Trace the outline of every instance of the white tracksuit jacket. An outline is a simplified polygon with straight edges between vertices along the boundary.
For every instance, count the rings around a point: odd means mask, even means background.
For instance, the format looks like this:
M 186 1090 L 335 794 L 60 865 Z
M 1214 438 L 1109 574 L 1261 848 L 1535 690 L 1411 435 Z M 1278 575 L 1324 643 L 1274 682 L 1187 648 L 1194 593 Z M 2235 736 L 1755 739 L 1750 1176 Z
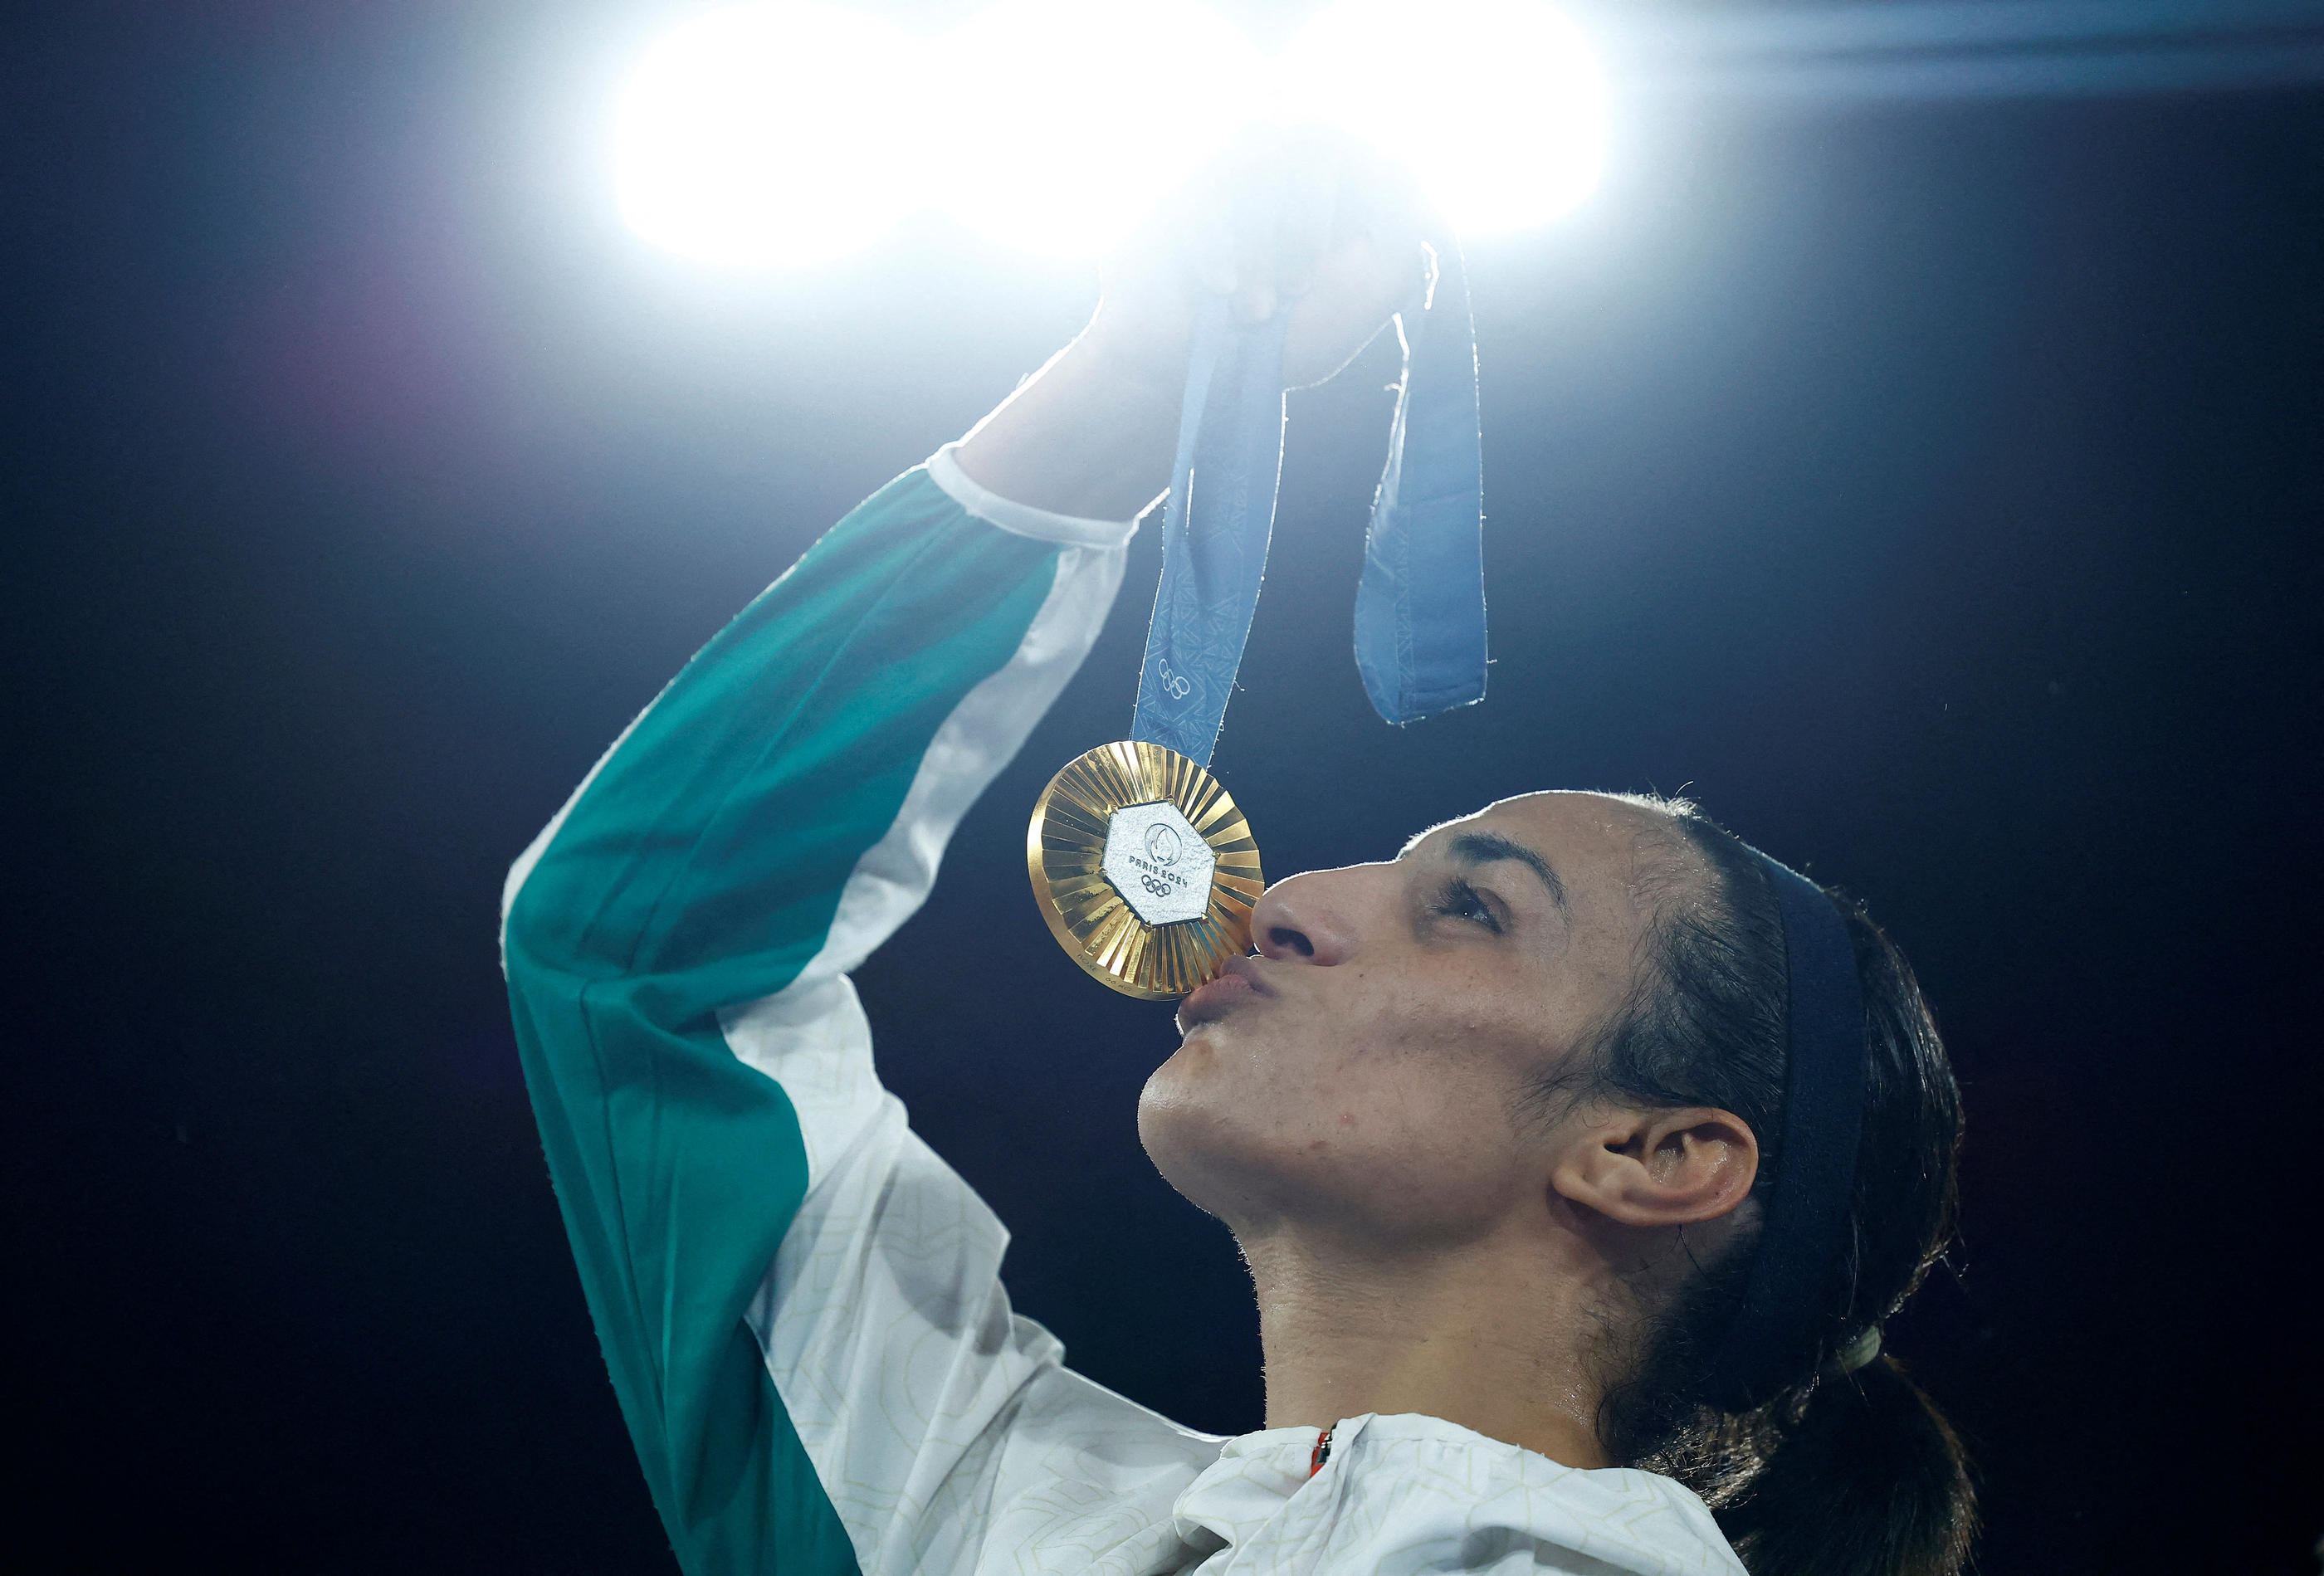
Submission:
M 849 972 L 926 899 L 947 836 L 1082 661 L 1118 589 L 1130 524 L 1056 517 L 994 498 L 942 452 L 862 504 L 704 650 L 622 737 L 510 873 L 503 939 L 513 1016 L 552 1176 L 619 1399 L 681 1567 L 691 1572 L 1276 1576 L 1461 1571 L 1666 1575 L 1741 1571 L 1703 1505 L 1676 1482 L 1634 1470 L 1579 1470 L 1425 1415 L 1357 1416 L 1338 1424 L 1328 1463 L 1310 1477 L 1315 1429 L 1276 1429 L 1223 1441 L 1183 1428 L 1071 1371 L 1049 1332 L 1012 1313 L 998 1276 L 1007 1234 L 980 1198 L 909 1130 L 902 1105 L 881 1089 Z

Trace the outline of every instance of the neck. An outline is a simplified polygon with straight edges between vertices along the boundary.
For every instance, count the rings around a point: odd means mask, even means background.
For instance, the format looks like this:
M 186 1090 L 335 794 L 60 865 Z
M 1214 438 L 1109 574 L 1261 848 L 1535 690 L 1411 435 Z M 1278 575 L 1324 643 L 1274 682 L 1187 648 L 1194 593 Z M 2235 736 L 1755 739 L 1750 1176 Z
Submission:
M 1328 1426 L 1346 1416 L 1415 1413 L 1434 1416 L 1577 1468 L 1608 1465 L 1592 1426 L 1600 1395 L 1584 1359 L 1591 1328 L 1583 1278 L 1549 1274 L 1538 1242 L 1530 1254 L 1496 1237 L 1420 1255 L 1357 1252 L 1284 1231 L 1241 1244 L 1257 1288 L 1265 1358 L 1268 1427 Z

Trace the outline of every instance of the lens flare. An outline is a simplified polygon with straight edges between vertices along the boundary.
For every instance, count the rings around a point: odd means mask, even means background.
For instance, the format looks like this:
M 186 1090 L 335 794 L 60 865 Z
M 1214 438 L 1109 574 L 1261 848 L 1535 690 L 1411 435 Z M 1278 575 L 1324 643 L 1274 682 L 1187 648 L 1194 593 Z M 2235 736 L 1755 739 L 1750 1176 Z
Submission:
M 1335 0 L 1305 23 L 1286 51 L 1282 67 L 1283 115 L 1343 127 L 1409 163 L 1447 221 L 1465 238 L 1536 226 L 1572 209 L 1596 188 L 1606 153 L 1607 90 L 1594 54 L 1582 33 L 1548 5 L 1530 0 Z
M 614 134 L 616 189 L 622 214 L 638 235 L 680 254 L 730 264 L 813 264 L 867 245 L 912 210 L 938 205 L 995 242 L 1056 257 L 1093 257 L 1113 245 L 1172 188 L 1252 121 L 1320 122 L 1350 130 L 1409 162 L 1457 233 L 1476 237 L 1536 226 L 1572 208 L 1595 187 L 1605 154 L 1607 88 L 1583 35 L 1540 0 L 1334 0 L 1303 26 L 1281 62 L 1268 63 L 1240 32 L 1194 0 L 1001 0 L 942 39 L 922 41 L 862 14 L 814 0 L 763 0 L 701 15 L 649 51 L 622 96 Z
M 921 122 L 925 45 L 859 13 L 802 0 L 721 9 L 696 19 L 662 39 L 643 59 L 621 102 L 614 131 L 615 191 L 625 220 L 637 234 L 662 247 L 696 259 L 729 264 L 809 263 L 844 254 L 871 242 L 926 201 L 918 175 L 925 164 L 929 129 Z
M 939 51 L 952 106 L 944 206 L 965 225 L 1004 244 L 1054 256 L 1096 257 L 1124 235 L 1151 207 L 1262 108 L 1262 61 L 1243 34 L 1193 0 L 1001 0 L 945 39 Z

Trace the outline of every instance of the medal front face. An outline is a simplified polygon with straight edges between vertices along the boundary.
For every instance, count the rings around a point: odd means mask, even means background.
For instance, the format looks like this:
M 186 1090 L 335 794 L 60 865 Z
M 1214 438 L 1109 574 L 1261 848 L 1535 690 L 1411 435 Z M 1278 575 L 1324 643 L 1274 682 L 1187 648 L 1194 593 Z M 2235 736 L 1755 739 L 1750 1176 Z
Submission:
M 1211 774 L 1181 753 L 1145 742 L 1120 742 L 1088 751 L 1060 770 L 1038 799 L 1028 829 L 1028 862 L 1035 894 L 1053 935 L 1087 972 L 1119 991 L 1145 1000 L 1175 1000 L 1217 976 L 1226 963 L 1250 950 L 1250 912 L 1264 887 L 1258 850 L 1241 812 Z
M 1115 811 L 1110 816 L 1100 871 L 1141 921 L 1150 926 L 1198 921 L 1208 909 L 1216 855 L 1176 805 L 1166 801 L 1133 806 Z

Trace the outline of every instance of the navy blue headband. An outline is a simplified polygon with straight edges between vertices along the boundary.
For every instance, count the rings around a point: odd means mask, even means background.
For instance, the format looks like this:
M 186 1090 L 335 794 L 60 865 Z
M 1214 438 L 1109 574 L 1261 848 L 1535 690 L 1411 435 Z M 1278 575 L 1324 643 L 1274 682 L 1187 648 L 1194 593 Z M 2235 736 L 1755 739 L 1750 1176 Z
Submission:
M 1868 1069 L 1861 991 L 1849 925 L 1836 906 L 1810 880 L 1746 844 L 1764 870 L 1782 916 L 1788 986 L 1784 1117 L 1777 1179 L 1772 1188 L 1745 1299 L 1716 1352 L 1702 1389 L 1707 1400 L 1729 1412 L 1747 1410 L 1760 1401 L 1798 1345 L 1800 1329 L 1815 1317 L 1819 1295 L 1847 1246 Z

